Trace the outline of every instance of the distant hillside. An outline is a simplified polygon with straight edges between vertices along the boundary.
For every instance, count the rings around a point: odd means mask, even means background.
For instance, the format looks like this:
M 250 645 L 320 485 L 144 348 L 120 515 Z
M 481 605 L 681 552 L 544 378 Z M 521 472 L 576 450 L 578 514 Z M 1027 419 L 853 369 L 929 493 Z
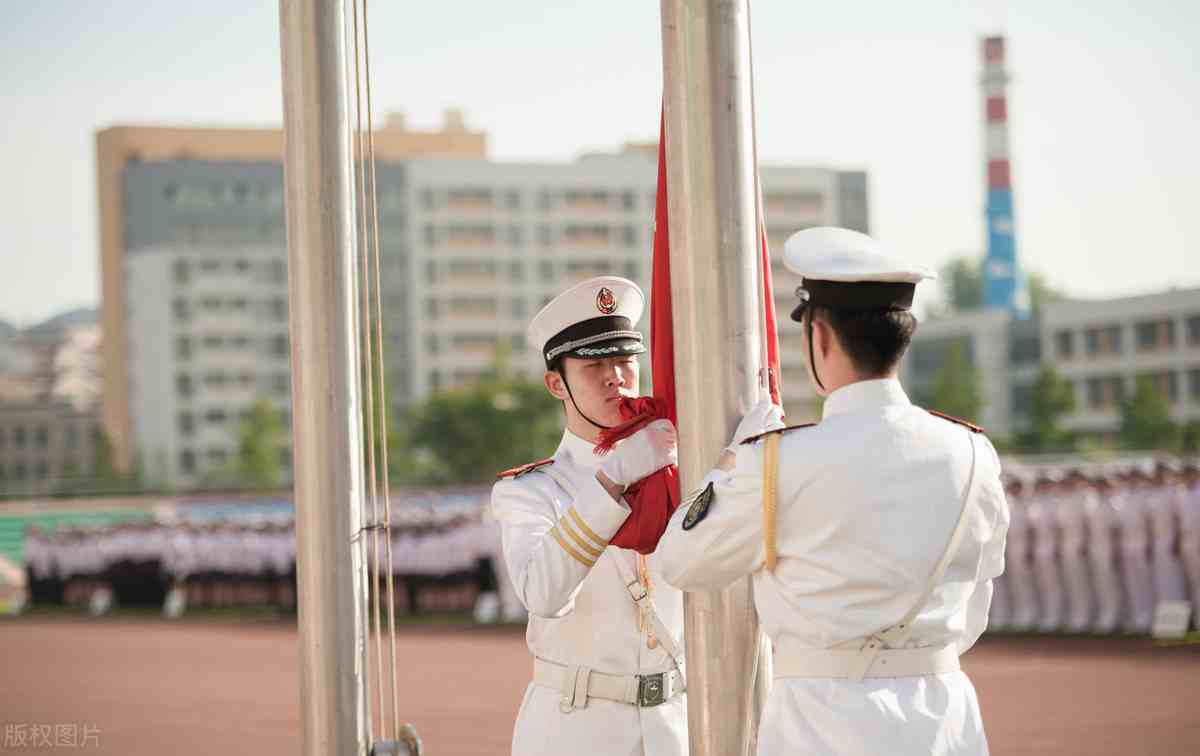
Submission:
M 56 315 L 27 329 L 26 334 L 35 338 L 51 336 L 60 332 L 66 328 L 79 325 L 93 324 L 97 322 L 97 311 L 93 308 L 77 308 Z

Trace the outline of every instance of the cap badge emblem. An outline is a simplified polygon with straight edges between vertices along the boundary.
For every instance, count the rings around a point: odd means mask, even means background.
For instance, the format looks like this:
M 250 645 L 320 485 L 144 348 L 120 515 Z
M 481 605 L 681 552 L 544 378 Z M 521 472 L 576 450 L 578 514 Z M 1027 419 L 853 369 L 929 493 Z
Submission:
M 602 287 L 597 294 L 596 305 L 598 310 L 605 315 L 610 315 L 616 311 L 617 307 L 617 302 L 612 290 L 606 287 Z

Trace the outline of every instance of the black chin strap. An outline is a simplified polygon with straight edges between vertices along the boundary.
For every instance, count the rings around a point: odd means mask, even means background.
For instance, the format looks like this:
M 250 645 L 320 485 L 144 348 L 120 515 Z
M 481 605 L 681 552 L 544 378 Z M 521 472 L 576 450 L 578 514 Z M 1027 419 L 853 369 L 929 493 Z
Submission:
M 595 427 L 604 430 L 609 430 L 613 426 L 606 426 L 598 423 L 583 413 L 574 399 L 573 395 L 565 374 L 565 369 L 560 374 L 571 401 L 578 414 Z
M 808 345 L 811 372 L 819 388 L 823 391 L 825 388 L 819 376 L 815 360 L 815 355 L 813 337 L 813 331 L 812 310 L 810 309 L 805 318 L 806 338 Z

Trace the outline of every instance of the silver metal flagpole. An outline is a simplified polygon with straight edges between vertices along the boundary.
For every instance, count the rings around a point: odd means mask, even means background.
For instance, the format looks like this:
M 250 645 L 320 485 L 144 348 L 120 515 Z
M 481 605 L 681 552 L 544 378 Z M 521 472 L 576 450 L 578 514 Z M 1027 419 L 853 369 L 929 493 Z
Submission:
M 742 414 L 756 402 L 760 364 L 761 320 L 758 314 L 758 259 L 748 0 L 662 0 L 667 178 L 677 396 L 681 482 L 685 491 L 693 489 L 717 458 Z M 754 685 L 760 654 L 765 655 L 748 577 L 720 592 L 684 595 L 691 756 L 737 756 L 754 752 L 758 719 L 766 687 Z M 763 658 L 763 673 L 769 674 L 769 659 Z
M 369 744 L 364 665 L 366 586 L 364 577 L 365 539 L 358 538 L 363 520 L 362 414 L 357 371 L 359 360 L 355 330 L 356 259 L 351 134 L 348 115 L 347 24 L 344 4 L 339 0 L 280 0 L 280 35 L 283 81 L 286 208 L 293 401 L 293 435 L 301 679 L 302 753 L 306 756 L 366 756 Z

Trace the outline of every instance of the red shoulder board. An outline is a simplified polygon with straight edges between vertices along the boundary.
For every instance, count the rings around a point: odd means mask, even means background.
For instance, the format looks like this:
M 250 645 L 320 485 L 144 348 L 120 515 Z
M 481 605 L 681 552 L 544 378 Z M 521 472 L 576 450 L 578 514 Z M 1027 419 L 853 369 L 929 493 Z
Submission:
M 956 424 L 963 426 L 975 433 L 984 433 L 984 428 L 968 421 L 958 418 L 933 410 L 925 410 L 935 416 Z
M 514 478 L 519 477 L 533 470 L 554 462 L 554 458 L 547 458 L 510 469 L 497 474 L 497 479 Z
M 794 425 L 779 429 L 769 431 L 746 439 L 741 443 L 746 444 L 750 444 L 760 440 L 769 435 L 787 432 L 798 429 L 812 427 L 818 424 L 814 422 Z

